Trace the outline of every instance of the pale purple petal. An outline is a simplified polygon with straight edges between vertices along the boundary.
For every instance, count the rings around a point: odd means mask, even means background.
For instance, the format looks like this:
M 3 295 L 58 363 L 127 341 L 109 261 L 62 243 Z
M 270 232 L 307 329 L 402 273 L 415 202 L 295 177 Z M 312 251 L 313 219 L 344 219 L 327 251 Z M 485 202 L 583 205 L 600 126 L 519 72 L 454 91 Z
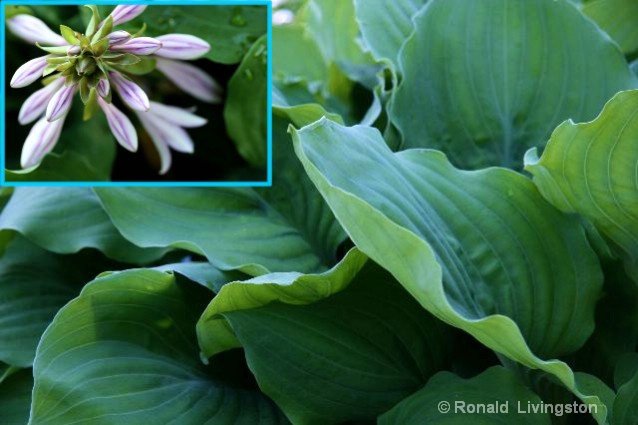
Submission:
M 77 84 L 73 84 L 68 86 L 64 86 L 56 92 L 48 104 L 46 111 L 46 119 L 51 122 L 57 120 L 66 115 L 71 107 L 74 96 L 77 88 Z
M 47 59 L 51 56 L 48 55 L 40 57 L 31 60 L 22 65 L 15 73 L 11 79 L 10 86 L 14 88 L 21 88 L 29 85 L 39 79 L 42 76 L 44 69 L 48 66 Z
M 146 9 L 147 5 L 120 5 L 116 6 L 111 15 L 113 19 L 113 25 L 114 27 L 118 25 L 129 21 L 134 19 L 142 13 Z
M 128 117 L 113 105 L 106 102 L 100 96 L 97 99 L 99 105 L 104 112 L 111 130 L 118 143 L 126 149 L 132 152 L 136 152 L 138 147 L 138 139 L 137 134 L 133 125 Z
M 25 125 L 34 121 L 44 113 L 50 100 L 62 86 L 65 80 L 64 78 L 59 78 L 31 95 L 26 100 L 23 104 L 19 112 L 18 120 L 21 125 Z
M 222 90 L 218 83 L 210 76 L 206 73 L 193 65 L 186 63 L 169 59 L 156 58 L 156 68 L 167 76 L 174 84 L 185 92 L 196 98 L 205 102 L 213 103 L 217 103 L 221 102 L 221 94 Z
M 55 146 L 60 136 L 66 116 L 53 122 L 48 122 L 44 116 L 33 126 L 23 145 L 21 157 L 21 165 L 24 169 L 38 164 L 46 154 L 50 152 Z
M 69 44 L 62 36 L 54 32 L 41 20 L 33 16 L 24 14 L 20 14 L 11 18 L 6 21 L 9 29 L 12 33 L 26 41 L 33 44 L 38 43 L 53 46 L 64 46 Z
M 110 74 L 110 78 L 120 97 L 124 103 L 132 109 L 142 111 L 148 111 L 150 107 L 149 99 L 146 93 L 135 83 L 126 77 L 118 73 L 114 72 Z
M 109 45 L 112 46 L 128 41 L 131 38 L 131 34 L 126 31 L 120 30 L 111 33 L 107 35 L 107 39 L 109 40 Z
M 134 38 L 124 43 L 121 43 L 110 47 L 111 51 L 131 53 L 137 55 L 148 55 L 152 54 L 156 52 L 162 47 L 162 43 L 156 39 L 149 37 L 137 37 L 139 38 Z
M 160 103 L 150 101 L 150 113 L 172 124 L 187 128 L 192 128 L 204 126 L 207 123 L 206 119 L 198 116 L 185 109 L 177 107 L 165 105 Z
M 102 97 L 103 98 L 107 98 L 110 92 L 110 84 L 108 80 L 106 79 L 101 79 L 98 83 L 97 87 L 96 87 L 98 95 Z
M 162 47 L 156 52 L 156 55 L 172 59 L 188 60 L 192 59 L 196 59 L 206 54 L 210 49 L 210 45 L 205 41 L 195 36 L 184 34 L 169 34 L 157 37 L 157 39 L 162 43 Z
M 194 143 L 186 131 L 180 127 L 149 113 L 147 119 L 159 132 L 162 139 L 167 145 L 178 152 L 189 153 L 194 153 Z
M 75 45 L 68 47 L 67 54 L 69 56 L 73 56 L 78 55 L 81 51 L 81 50 L 80 46 L 76 45 Z
M 163 138 L 163 134 L 153 123 L 148 117 L 151 114 L 142 112 L 136 112 L 142 124 L 146 130 L 158 152 L 160 158 L 161 166 L 159 173 L 162 175 L 166 173 L 170 168 L 172 161 L 172 156 L 168 145 Z

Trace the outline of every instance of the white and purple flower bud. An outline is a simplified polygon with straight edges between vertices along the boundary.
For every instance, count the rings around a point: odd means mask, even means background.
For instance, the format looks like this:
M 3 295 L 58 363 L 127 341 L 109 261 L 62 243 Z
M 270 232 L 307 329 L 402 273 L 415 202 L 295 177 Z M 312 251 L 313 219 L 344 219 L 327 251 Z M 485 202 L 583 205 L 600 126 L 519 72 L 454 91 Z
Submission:
M 134 19 L 142 13 L 143 13 L 147 6 L 145 5 L 120 5 L 115 7 L 110 16 L 112 17 L 113 21 L 113 27 L 129 21 Z
M 122 101 L 133 110 L 144 111 L 148 111 L 150 107 L 149 98 L 142 88 L 128 78 L 117 72 L 110 73 L 110 78 Z
M 71 107 L 73 99 L 77 89 L 77 84 L 70 84 L 72 85 L 64 86 L 57 91 L 51 99 L 47 106 L 46 113 L 46 119 L 51 122 L 59 119 L 67 114 Z
M 172 156 L 168 145 L 164 139 L 164 134 L 154 125 L 154 121 L 149 116 L 151 114 L 142 112 L 136 112 L 137 116 L 150 137 L 159 155 L 161 164 L 159 174 L 164 175 L 170 169 L 172 161 Z
M 19 113 L 18 120 L 21 125 L 25 125 L 34 121 L 44 113 L 50 100 L 63 85 L 65 80 L 64 78 L 59 78 L 31 95 L 26 100 L 21 107 Z
M 107 35 L 107 38 L 110 46 L 113 46 L 127 41 L 131 38 L 131 34 L 126 31 L 120 30 L 112 32 L 111 33 Z
M 24 64 L 16 71 L 11 80 L 10 85 L 13 88 L 21 88 L 29 85 L 39 79 L 42 76 L 44 69 L 48 66 L 47 59 L 51 56 L 47 55 L 30 60 Z
M 198 116 L 185 109 L 177 107 L 165 105 L 160 103 L 150 101 L 150 113 L 155 116 L 172 124 L 185 128 L 192 128 L 204 126 L 207 122 L 206 119 Z
M 111 52 L 112 51 L 130 53 L 136 55 L 144 56 L 145 55 L 150 55 L 157 52 L 162 47 L 162 43 L 156 39 L 149 37 L 140 37 L 131 39 L 128 41 L 110 47 Z
M 23 145 L 21 156 L 21 167 L 26 168 L 37 165 L 41 161 L 43 157 L 53 149 L 59 139 L 66 116 L 51 123 L 44 117 L 39 120 L 32 128 Z
M 98 82 L 98 84 L 96 88 L 98 95 L 103 98 L 107 98 L 109 96 L 110 92 L 110 84 L 108 80 L 107 79 L 103 79 Z
M 156 38 L 162 43 L 161 48 L 155 53 L 156 55 L 172 59 L 187 60 L 196 59 L 206 54 L 210 49 L 210 45 L 205 41 L 200 38 L 191 35 L 183 34 L 167 34 Z
M 205 102 L 212 103 L 217 103 L 221 102 L 221 97 L 222 89 L 216 81 L 206 73 L 193 65 L 186 63 L 169 59 L 160 58 L 156 58 L 156 68 L 160 71 L 180 89 L 194 97 Z
M 146 120 L 155 130 L 164 144 L 179 152 L 188 153 L 194 153 L 194 143 L 186 131 L 177 125 L 171 123 L 158 116 L 151 113 L 137 115 L 146 115 Z
M 106 102 L 100 96 L 97 99 L 99 105 L 106 115 L 107 121 L 112 132 L 118 143 L 126 149 L 132 152 L 136 152 L 138 147 L 138 138 L 134 127 L 128 117 L 113 105 Z
M 69 56 L 73 56 L 78 55 L 81 51 L 81 50 L 80 46 L 76 45 L 75 45 L 68 47 L 67 54 Z
M 62 36 L 54 32 L 41 20 L 33 16 L 25 14 L 19 14 L 7 20 L 7 26 L 12 33 L 26 41 L 33 44 L 38 43 L 53 46 L 64 46 L 69 44 Z

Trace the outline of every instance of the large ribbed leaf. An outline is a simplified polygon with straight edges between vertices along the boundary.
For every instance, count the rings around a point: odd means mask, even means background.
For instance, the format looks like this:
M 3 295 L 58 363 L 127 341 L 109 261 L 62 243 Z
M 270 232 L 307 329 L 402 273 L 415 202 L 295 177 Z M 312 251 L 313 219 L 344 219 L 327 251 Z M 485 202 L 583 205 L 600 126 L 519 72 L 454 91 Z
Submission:
M 153 247 L 176 246 L 206 255 L 212 264 L 223 270 L 238 269 L 253 275 L 277 271 L 311 272 L 330 268 L 336 261 L 336 249 L 346 236 L 331 212 L 305 174 L 294 154 L 291 141 L 277 120 L 273 139 L 274 183 L 277 188 L 251 189 L 203 189 L 113 188 L 96 190 L 111 218 L 123 235 L 140 246 Z
M 559 209 L 568 212 L 577 212 L 593 222 L 597 228 L 615 244 L 626 262 L 629 273 L 638 283 L 638 150 L 636 142 L 638 138 L 638 91 L 629 91 L 617 94 L 606 106 L 598 118 L 592 122 L 579 124 L 568 121 L 556 128 L 540 160 L 534 150 L 526 155 L 526 169 L 534 175 L 534 181 L 546 198 Z
M 426 4 L 427 0 L 396 0 L 392 1 L 382 0 L 354 0 L 357 20 L 361 30 L 363 40 L 376 59 L 388 59 L 398 66 L 398 57 L 400 49 L 413 30 L 412 17 Z
M 254 390 L 232 388 L 213 378 L 210 371 L 215 365 L 205 367 L 200 361 L 195 333 L 195 323 L 209 296 L 207 290 L 196 285 L 176 283 L 173 275 L 153 270 L 132 270 L 102 276 L 85 287 L 80 296 L 63 308 L 46 331 L 39 346 L 34 367 L 35 384 L 30 424 L 50 424 L 91 423 L 124 425 L 145 423 L 199 425 L 209 423 L 278 424 L 286 422 L 278 409 L 265 397 Z
M 166 250 L 140 248 L 128 242 L 112 224 L 100 204 L 94 193 L 88 188 L 25 187 L 16 189 L 9 202 L 0 215 L 0 229 L 10 229 L 18 232 L 45 249 L 61 254 L 71 254 L 86 248 L 96 248 L 112 259 L 137 264 L 147 263 L 161 257 Z
M 635 53 L 638 49 L 638 2 L 631 0 L 592 0 L 585 3 L 581 10 L 592 19 L 615 40 L 626 54 Z
M 443 320 L 468 332 L 489 347 L 531 368 L 539 368 L 555 375 L 569 388 L 587 402 L 600 403 L 597 397 L 585 395 L 576 388 L 572 371 L 564 362 L 539 358 L 560 356 L 578 349 L 592 333 L 594 305 L 600 291 L 602 276 L 597 257 L 588 244 L 584 230 L 576 219 L 565 216 L 545 202 L 530 180 L 512 171 L 495 168 L 474 172 L 465 172 L 455 169 L 440 152 L 414 149 L 393 155 L 376 129 L 361 127 L 347 128 L 326 120 L 322 120 L 293 134 L 297 152 L 310 176 L 356 245 L 376 262 L 391 272 L 424 307 Z M 602 422 L 605 417 L 605 407 L 600 405 L 598 419 Z
M 0 258 L 0 361 L 19 367 L 31 367 L 34 358 L 36 347 L 42 334 L 60 308 L 78 294 L 83 284 L 91 280 L 102 271 L 109 268 L 110 263 L 106 261 L 95 252 L 84 252 L 80 254 L 63 256 L 47 252 L 23 238 L 18 238 L 10 244 L 6 254 Z
M 326 425 L 358 420 L 372 420 L 423 385 L 431 374 L 442 368 L 449 353 L 448 338 L 449 330 L 424 310 L 388 273 L 372 262 L 365 263 L 366 257 L 354 249 L 334 269 L 319 275 L 301 275 L 297 273 L 277 273 L 226 285 L 208 307 L 198 325 L 198 335 L 205 351 L 224 349 L 228 341 L 226 334 L 232 332 L 244 348 L 249 366 L 263 391 L 279 405 L 293 423 Z
M 404 81 L 396 92 L 391 112 L 392 119 L 402 133 L 404 147 L 434 147 L 445 151 L 455 165 L 476 168 L 488 165 L 519 166 L 527 148 L 544 144 L 554 127 L 567 118 L 579 120 L 593 119 L 608 99 L 619 90 L 636 87 L 637 83 L 618 47 L 571 4 L 565 0 L 432 0 L 415 16 L 416 32 L 405 44 L 400 60 Z
M 548 425 L 552 423 L 549 414 L 528 412 L 520 413 L 518 409 L 528 409 L 528 403 L 538 407 L 542 400 L 527 387 L 511 371 L 499 366 L 489 369 L 475 377 L 465 380 L 449 372 L 440 372 L 430 379 L 425 387 L 403 401 L 379 418 L 378 425 L 418 425 L 425 424 L 465 425 L 469 423 L 483 425 L 499 424 L 538 425 Z M 471 409 L 484 404 L 483 410 L 476 411 Z

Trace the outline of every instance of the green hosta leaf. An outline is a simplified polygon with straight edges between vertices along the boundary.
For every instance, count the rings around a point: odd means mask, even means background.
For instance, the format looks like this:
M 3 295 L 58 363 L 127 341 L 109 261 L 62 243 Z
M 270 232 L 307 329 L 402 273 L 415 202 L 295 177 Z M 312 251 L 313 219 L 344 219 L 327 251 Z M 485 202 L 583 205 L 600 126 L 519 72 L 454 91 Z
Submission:
M 97 279 L 85 287 L 80 296 L 63 308 L 46 331 L 39 346 L 34 367 L 35 384 L 30 424 L 65 424 L 84 422 L 125 425 L 150 422 L 166 424 L 171 422 L 196 425 L 211 423 L 283 424 L 285 420 L 273 403 L 256 391 L 233 388 L 213 378 L 200 360 L 194 330 L 198 315 L 206 302 L 208 291 L 196 285 L 179 285 L 171 274 L 153 270 L 132 270 L 106 275 Z
M 361 29 L 362 37 L 376 59 L 389 59 L 397 66 L 399 52 L 404 42 L 414 30 L 412 18 L 427 2 L 427 0 L 396 0 L 391 2 L 384 0 L 354 0 L 356 11 L 356 16 Z
M 638 91 L 628 91 L 617 94 L 605 107 L 600 116 L 590 123 L 576 124 L 570 121 L 565 122 L 555 130 L 541 158 L 532 150 L 526 156 L 526 169 L 534 175 L 534 181 L 546 198 L 562 211 L 579 213 L 592 221 L 601 232 L 615 243 L 626 262 L 629 273 L 638 283 L 638 182 L 636 178 L 636 165 L 638 161 L 638 150 L 635 145 L 638 134 Z
M 285 82 L 305 81 L 309 83 L 318 82 L 322 83 L 329 80 L 328 65 L 316 42 L 307 32 L 305 27 L 301 25 L 288 25 L 284 26 L 274 26 L 273 31 L 273 49 L 272 56 L 273 78 Z M 304 55 L 303 60 L 299 60 L 301 51 Z
M 241 64 L 231 79 L 228 85 L 228 93 L 224 111 L 224 117 L 228 133 L 235 143 L 238 151 L 251 165 L 266 169 L 267 161 L 267 117 L 270 112 L 267 105 L 268 77 L 267 72 L 268 56 L 267 37 L 265 36 L 257 41 L 247 53 Z
M 31 367 L 34 358 L 36 347 L 43 332 L 60 308 L 80 292 L 81 287 L 110 265 L 95 253 L 87 252 L 72 256 L 62 256 L 50 253 L 34 245 L 23 238 L 18 238 L 9 245 L 7 252 L 0 260 L 0 361 L 19 367 Z
M 586 120 L 594 118 L 604 103 L 617 91 L 638 86 L 638 81 L 630 72 L 619 48 L 600 32 L 596 26 L 565 0 L 475 0 L 431 0 L 415 18 L 416 32 L 405 44 L 400 60 L 404 81 L 396 91 L 391 111 L 392 120 L 402 132 L 404 147 L 431 147 L 444 150 L 456 165 L 473 168 L 489 165 L 519 166 L 526 149 L 543 144 L 557 124 L 566 119 Z
M 2 423 L 8 425 L 22 425 L 28 422 L 29 418 L 29 411 L 31 400 L 31 394 L 33 383 L 32 370 L 29 368 L 17 372 L 7 377 L 4 381 L 0 382 L 0 408 Z
M 638 3 L 632 0 L 595 0 L 593 1 L 588 1 L 582 8 L 583 13 L 590 17 L 618 43 L 625 54 L 635 53 L 638 49 Z
M 268 23 L 266 7 L 241 5 L 233 6 L 186 6 L 168 5 L 159 7 L 150 7 L 137 19 L 129 24 L 129 28 L 138 27 L 142 21 L 148 25 L 145 35 L 153 37 L 169 33 L 182 33 L 189 34 L 202 38 L 210 44 L 211 48 L 205 57 L 213 61 L 228 64 L 239 63 L 254 42 L 266 32 Z
M 403 401 L 379 418 L 378 425 L 392 425 L 396 424 L 407 425 L 433 424 L 462 425 L 469 423 L 478 424 L 512 423 L 513 424 L 548 425 L 552 423 L 549 414 L 541 413 L 519 413 L 517 408 L 527 409 L 528 403 L 538 406 L 542 401 L 511 372 L 503 367 L 495 366 L 473 378 L 465 380 L 449 372 L 440 372 L 430 379 L 425 387 Z M 472 405 L 485 405 L 487 410 L 491 405 L 492 411 L 477 413 L 466 413 Z M 449 408 L 447 412 L 440 410 Z
M 317 103 L 304 103 L 300 105 L 290 105 L 278 88 L 273 87 L 272 100 L 273 98 L 273 112 L 279 116 L 286 117 L 296 126 L 299 127 L 313 122 L 324 116 L 336 122 L 343 123 L 343 119 L 337 114 L 327 112 L 322 106 Z
M 226 285 L 205 312 L 198 326 L 200 342 L 224 336 L 225 332 L 233 332 L 245 350 L 247 361 L 263 391 L 279 405 L 293 423 L 327 425 L 359 420 L 372 420 L 423 385 L 431 375 L 446 364 L 449 330 L 420 307 L 389 274 L 373 263 L 369 263 L 363 268 L 366 258 L 355 249 L 337 266 L 328 272 L 318 275 L 302 275 L 295 273 L 277 273 Z
M 358 41 L 360 31 L 355 18 L 354 2 L 350 0 L 311 0 L 308 5 L 307 30 L 316 41 L 325 58 L 341 67 L 347 72 L 348 67 L 366 66 L 375 63 L 370 56 L 362 47 Z
M 279 209 L 277 204 L 269 203 L 253 189 L 213 189 L 185 188 L 176 190 L 152 188 L 101 188 L 95 190 L 114 224 L 127 239 L 142 247 L 178 247 L 205 255 L 213 265 L 223 270 L 237 269 L 252 275 L 264 274 L 270 271 L 312 271 L 325 269 L 334 263 L 336 248 L 342 240 L 341 233 L 330 232 L 320 233 L 318 238 L 314 232 L 330 223 L 309 221 L 304 223 L 308 228 L 298 227 L 298 223 L 290 219 L 290 214 L 297 214 L 297 211 Z M 315 213 L 314 205 L 307 206 L 299 205 L 300 211 L 308 207 L 308 214 Z M 322 221 L 324 216 L 318 210 L 317 219 Z M 327 251 L 331 257 L 323 256 Z M 294 196 L 293 192 L 285 196 Z
M 165 264 L 154 269 L 167 272 L 174 272 L 179 274 L 194 282 L 199 283 L 217 294 L 226 283 L 247 278 L 247 276 L 241 273 L 232 271 L 228 272 L 220 270 L 208 263 L 202 262 L 181 262 L 183 263 Z
M 41 247 L 59 254 L 68 254 L 75 253 L 85 248 L 96 248 L 109 257 L 121 261 L 136 264 L 142 264 L 158 259 L 166 252 L 162 249 L 142 249 L 126 241 L 110 221 L 92 190 L 88 188 L 78 188 L 30 187 L 16 189 L 12 197 L 0 216 L 0 229 L 8 229 L 17 231 Z
M 494 168 L 478 172 L 464 172 L 453 168 L 443 154 L 433 151 L 415 150 L 392 154 L 376 130 L 362 127 L 346 128 L 326 120 L 293 133 L 298 154 L 311 178 L 357 246 L 374 260 L 393 274 L 424 307 L 441 319 L 468 332 L 489 347 L 531 368 L 538 368 L 553 374 L 587 403 L 599 403 L 599 398 L 585 395 L 576 388 L 572 371 L 565 363 L 555 360 L 543 361 L 533 353 L 549 358 L 573 352 L 581 346 L 593 331 L 593 310 L 600 291 L 602 276 L 597 257 L 588 244 L 584 230 L 575 219 L 564 216 L 543 200 L 531 181 L 512 171 Z M 601 404 L 597 418 L 603 423 L 606 413 Z
M 613 406 L 613 416 L 612 425 L 625 425 L 638 423 L 638 358 L 634 357 L 633 359 L 633 368 L 632 373 L 624 377 L 625 381 L 619 388 Z
M 202 352 L 206 357 L 210 357 L 220 352 L 241 346 L 223 315 L 232 311 L 247 310 L 262 307 L 274 301 L 279 301 L 294 305 L 310 304 L 328 297 L 345 289 L 365 264 L 367 258 L 356 249 L 349 252 L 345 258 L 329 271 L 315 275 L 306 275 L 295 272 L 282 272 L 263 275 L 243 282 L 239 281 L 233 282 L 223 287 L 205 311 L 197 325 L 198 339 Z

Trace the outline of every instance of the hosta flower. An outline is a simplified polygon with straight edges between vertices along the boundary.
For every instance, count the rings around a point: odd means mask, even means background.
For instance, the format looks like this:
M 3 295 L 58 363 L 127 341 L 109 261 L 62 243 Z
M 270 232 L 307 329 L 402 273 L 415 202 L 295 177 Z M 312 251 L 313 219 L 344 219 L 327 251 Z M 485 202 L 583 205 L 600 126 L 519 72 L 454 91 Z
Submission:
M 114 30 L 115 26 L 129 21 L 142 14 L 146 6 L 140 5 L 116 6 L 106 20 L 101 20 L 96 6 L 87 6 L 94 14 L 83 34 L 64 25 L 60 25 L 60 35 L 56 34 L 37 18 L 29 15 L 17 15 L 6 21 L 9 30 L 27 42 L 35 44 L 49 54 L 29 60 L 15 72 L 9 85 L 14 88 L 26 87 L 44 76 L 43 87 L 32 94 L 24 103 L 19 113 L 19 123 L 25 125 L 36 121 L 23 146 L 21 165 L 25 168 L 37 165 L 56 145 L 74 98 L 78 92 L 84 105 L 84 121 L 89 120 L 99 109 L 104 113 L 114 138 L 127 150 L 134 152 L 138 149 L 138 136 L 132 122 L 123 111 L 112 103 L 112 91 L 116 92 L 125 108 L 134 111 L 153 142 L 161 158 L 161 174 L 167 172 L 171 162 L 170 149 L 192 154 L 195 146 L 185 129 L 204 125 L 207 121 L 187 110 L 150 101 L 149 96 L 136 80 L 156 67 L 178 87 L 199 100 L 212 103 L 221 101 L 221 89 L 215 80 L 199 68 L 181 61 L 200 58 L 210 50 L 209 44 L 200 38 L 185 34 L 169 34 L 154 38 L 143 36 L 141 31 L 135 34 L 122 30 Z

